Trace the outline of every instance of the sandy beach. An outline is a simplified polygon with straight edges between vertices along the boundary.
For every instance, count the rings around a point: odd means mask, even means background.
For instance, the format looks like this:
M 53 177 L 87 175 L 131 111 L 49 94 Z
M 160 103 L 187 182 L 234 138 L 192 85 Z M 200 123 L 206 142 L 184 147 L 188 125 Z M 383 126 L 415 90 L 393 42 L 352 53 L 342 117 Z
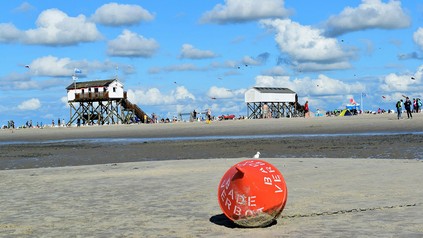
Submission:
M 209 125 L 201 122 L 145 125 L 128 125 L 11 130 L 0 130 L 0 188 L 3 192 L 0 198 L 0 236 L 7 237 L 239 237 L 423 237 L 423 190 L 420 182 L 423 177 L 423 114 L 415 114 L 412 120 L 397 120 L 393 114 L 336 118 L 302 118 L 214 122 Z M 250 229 L 237 227 L 221 213 L 217 199 L 217 186 L 225 171 L 235 163 L 249 158 L 260 150 L 263 159 L 273 164 L 282 172 L 288 187 L 288 201 L 281 217 L 271 227 Z
M 0 236 L 5 237 L 421 237 L 423 233 L 423 191 L 420 179 L 423 175 L 423 162 L 414 160 L 330 159 L 287 159 L 264 159 L 279 168 L 285 178 L 289 192 L 287 205 L 277 223 L 269 227 L 248 229 L 237 227 L 223 216 L 217 201 L 217 186 L 221 177 L 228 168 L 242 159 L 207 159 L 171 161 L 158 161 L 51 168 L 0 171 L 0 188 L 3 192 L 0 205 Z

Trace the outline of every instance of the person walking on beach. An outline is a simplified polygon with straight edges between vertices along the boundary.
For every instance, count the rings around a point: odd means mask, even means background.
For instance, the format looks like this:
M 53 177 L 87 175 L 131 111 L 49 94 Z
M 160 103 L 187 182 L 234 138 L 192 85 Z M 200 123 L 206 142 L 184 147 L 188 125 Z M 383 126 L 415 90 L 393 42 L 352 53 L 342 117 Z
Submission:
M 269 110 L 269 108 L 266 102 L 263 106 L 263 116 L 261 117 L 266 118 L 268 118 Z
M 413 100 L 413 104 L 412 102 L 413 106 L 413 112 L 416 113 L 417 111 L 417 101 L 414 97 Z
M 304 117 L 307 118 L 310 116 L 309 113 L 309 107 L 308 102 L 307 100 L 304 106 Z
M 212 120 L 211 114 L 211 110 L 210 107 L 207 111 L 206 115 L 207 117 L 206 123 L 209 124 L 211 123 L 211 118 Z
M 405 108 L 407 112 L 407 115 L 408 119 L 412 119 L 412 115 L 411 108 L 412 103 L 409 98 L 410 97 L 406 97 L 406 101 L 404 103 Z
M 402 100 L 399 100 L 396 104 L 397 113 L 398 121 L 401 117 L 402 111 Z
M 418 98 L 414 99 L 416 100 L 415 105 L 415 113 L 419 113 L 420 108 L 421 110 L 422 103 L 420 99 Z

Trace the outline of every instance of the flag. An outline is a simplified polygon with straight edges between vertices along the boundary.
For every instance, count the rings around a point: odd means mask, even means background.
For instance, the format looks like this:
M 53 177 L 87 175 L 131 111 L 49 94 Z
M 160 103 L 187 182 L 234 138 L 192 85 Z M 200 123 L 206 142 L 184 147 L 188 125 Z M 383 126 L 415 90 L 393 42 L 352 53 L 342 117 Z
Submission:
M 75 74 L 79 74 L 83 72 L 79 69 L 77 67 L 76 69 L 75 67 L 74 72 Z

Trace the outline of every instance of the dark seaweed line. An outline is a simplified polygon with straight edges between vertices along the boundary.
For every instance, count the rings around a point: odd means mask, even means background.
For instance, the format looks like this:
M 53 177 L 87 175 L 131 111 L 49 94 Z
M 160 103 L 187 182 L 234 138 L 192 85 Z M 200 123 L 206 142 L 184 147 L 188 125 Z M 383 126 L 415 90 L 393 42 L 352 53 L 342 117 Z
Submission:
M 281 216 L 281 218 L 299 218 L 310 217 L 323 216 L 334 215 L 345 214 L 363 212 L 379 210 L 394 209 L 394 208 L 413 207 L 420 206 L 423 204 L 421 203 L 415 203 L 413 204 L 404 204 L 388 206 L 375 207 L 371 208 L 359 208 L 343 210 L 333 211 L 322 212 L 307 214 L 298 214 L 286 216 Z

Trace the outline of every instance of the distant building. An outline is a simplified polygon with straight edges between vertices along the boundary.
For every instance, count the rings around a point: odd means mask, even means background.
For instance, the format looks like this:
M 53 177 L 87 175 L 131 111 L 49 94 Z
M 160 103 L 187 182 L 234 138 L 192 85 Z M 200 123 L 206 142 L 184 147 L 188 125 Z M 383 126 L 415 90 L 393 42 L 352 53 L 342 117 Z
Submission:
M 136 105 L 131 103 L 127 98 L 127 94 L 124 90 L 123 84 L 117 79 L 110 79 L 108 80 L 101 80 L 81 82 L 75 82 L 66 87 L 68 102 L 70 106 L 70 119 L 68 125 L 75 123 L 80 124 L 118 124 L 125 123 L 142 122 L 146 123 L 150 118 Z
M 272 118 L 291 117 L 302 116 L 301 111 L 302 113 L 301 107 L 298 103 L 298 99 L 297 94 L 293 91 L 287 88 L 271 87 L 253 87 L 245 92 L 245 101 L 247 105 L 247 117 L 250 119 L 254 119 L 263 118 L 267 117 Z
M 67 90 L 67 94 L 68 102 L 74 102 L 92 100 L 98 100 L 102 101 L 104 99 L 108 100 L 109 99 L 124 99 L 124 93 L 123 84 L 116 79 L 110 79 L 108 80 L 102 80 L 82 82 L 75 82 L 70 85 L 66 88 Z

